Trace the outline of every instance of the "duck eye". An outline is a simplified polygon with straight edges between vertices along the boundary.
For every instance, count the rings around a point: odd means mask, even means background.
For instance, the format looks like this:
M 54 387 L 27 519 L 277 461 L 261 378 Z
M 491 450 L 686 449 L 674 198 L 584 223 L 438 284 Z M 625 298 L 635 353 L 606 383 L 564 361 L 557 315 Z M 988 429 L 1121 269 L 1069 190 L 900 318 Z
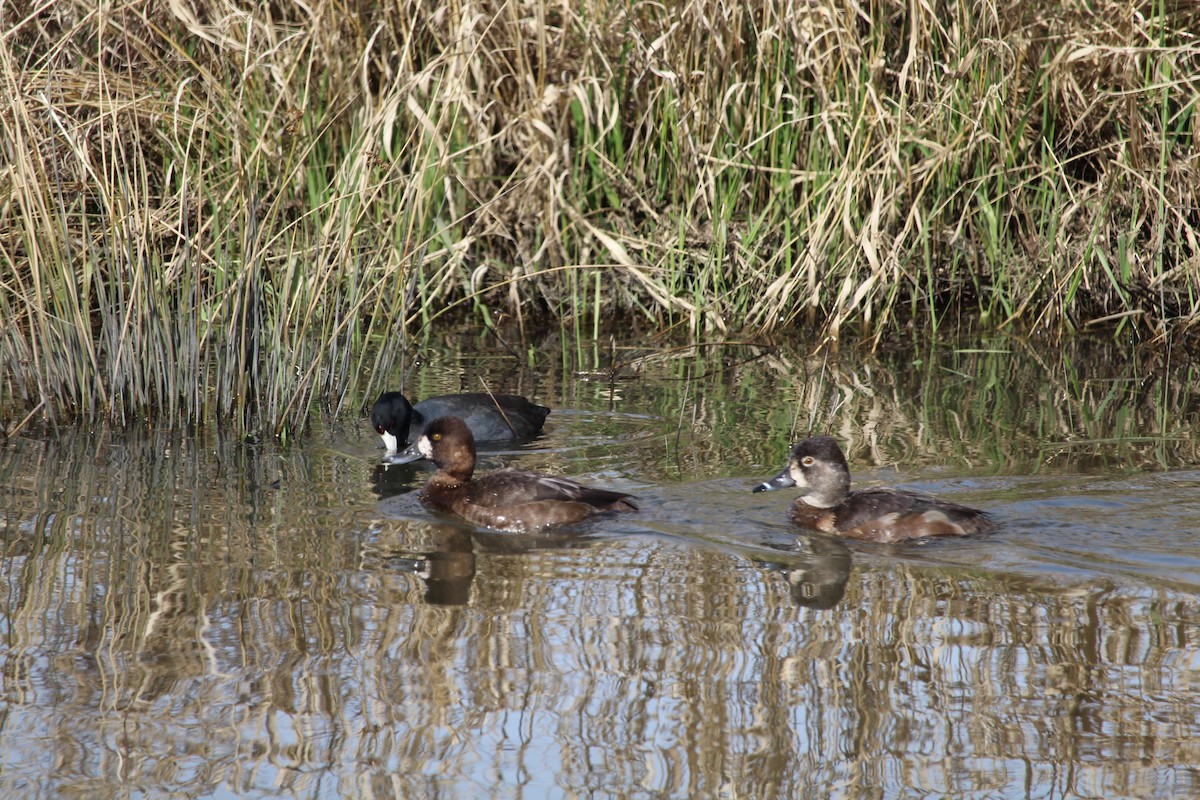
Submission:
M 434 441 L 440 441 L 442 437 L 443 436 L 439 433 L 434 433 L 430 438 Z
M 811 456 L 807 456 L 802 459 L 802 465 L 806 467 L 811 467 L 815 463 L 815 459 Z

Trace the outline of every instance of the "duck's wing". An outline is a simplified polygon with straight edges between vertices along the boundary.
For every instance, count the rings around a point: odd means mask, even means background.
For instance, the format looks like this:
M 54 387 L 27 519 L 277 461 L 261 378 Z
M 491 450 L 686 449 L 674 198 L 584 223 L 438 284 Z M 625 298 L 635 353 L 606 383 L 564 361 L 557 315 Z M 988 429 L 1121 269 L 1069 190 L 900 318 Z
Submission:
M 580 502 L 601 509 L 619 509 L 636 510 L 636 505 L 631 501 L 632 496 L 626 493 L 586 486 L 570 479 L 545 475 L 525 470 L 503 469 L 482 475 L 470 482 L 470 503 L 490 507 L 511 506 L 545 501 Z
M 993 530 L 998 526 L 985 512 L 920 493 L 888 488 L 854 491 L 837 509 L 836 530 L 843 535 L 880 541 L 895 541 L 941 535 L 965 535 Z

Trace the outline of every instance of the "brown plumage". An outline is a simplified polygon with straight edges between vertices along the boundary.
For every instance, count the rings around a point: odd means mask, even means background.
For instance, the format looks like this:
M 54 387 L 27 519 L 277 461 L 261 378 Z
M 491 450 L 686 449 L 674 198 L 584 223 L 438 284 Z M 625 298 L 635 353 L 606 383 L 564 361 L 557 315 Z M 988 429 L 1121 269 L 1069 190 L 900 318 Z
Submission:
M 452 415 L 430 421 L 417 442 L 419 451 L 439 468 L 420 493 L 420 500 L 430 508 L 458 516 L 474 524 L 505 531 L 526 532 L 580 521 L 595 514 L 637 510 L 631 496 L 624 493 L 584 486 L 568 479 L 542 475 L 527 470 L 503 469 L 473 478 L 476 457 L 473 434 L 462 420 Z
M 757 492 L 798 485 L 804 491 L 791 506 L 788 517 L 798 525 L 828 534 L 877 542 L 895 542 L 932 536 L 953 535 L 960 536 L 995 530 L 998 526 L 985 512 L 918 493 L 888 488 L 877 488 L 850 492 L 850 473 L 842 450 L 831 436 L 817 436 L 795 443 L 788 464 L 778 475 L 752 489 Z

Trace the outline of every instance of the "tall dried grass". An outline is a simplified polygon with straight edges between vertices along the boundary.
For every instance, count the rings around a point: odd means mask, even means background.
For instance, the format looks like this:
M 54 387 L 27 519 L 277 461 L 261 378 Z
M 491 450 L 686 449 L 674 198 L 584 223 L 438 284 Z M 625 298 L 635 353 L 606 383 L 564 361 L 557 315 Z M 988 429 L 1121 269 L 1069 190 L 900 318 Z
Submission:
M 1140 336 L 1168 335 L 1200 320 L 1200 150 L 1197 146 L 1200 12 L 1174 2 L 1059 4 L 795 0 L 783 3 L 512 2 L 251 4 L 212 0 L 108 4 L 65 0 L 25 7 L 0 2 L 0 135 L 0 402 L 61 416 L 236 420 L 239 428 L 285 433 L 301 426 L 315 401 L 335 408 L 387 380 L 405 335 L 458 308 L 481 318 L 560 319 L 589 334 L 621 314 L 691 331 L 769 333 L 800 324 L 836 340 L 849 332 L 887 338 L 913 323 L 938 329 L 948 319 L 1033 327 L 1059 334 L 1101 324 Z

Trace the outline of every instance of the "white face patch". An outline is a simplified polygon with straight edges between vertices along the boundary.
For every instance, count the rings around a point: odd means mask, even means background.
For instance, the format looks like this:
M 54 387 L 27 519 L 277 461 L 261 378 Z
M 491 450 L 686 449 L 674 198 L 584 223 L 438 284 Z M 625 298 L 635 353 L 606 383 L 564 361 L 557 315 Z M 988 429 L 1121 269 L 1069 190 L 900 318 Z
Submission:
M 797 487 L 807 488 L 809 485 L 804 474 L 804 473 L 796 462 L 789 462 L 789 475 L 795 483 Z
M 388 454 L 396 453 L 397 449 L 398 441 L 396 436 L 386 431 L 384 433 L 380 434 L 384 442 Z
M 422 455 L 426 458 L 431 458 L 433 450 L 431 442 L 427 436 L 422 435 L 417 442 L 417 448 Z

